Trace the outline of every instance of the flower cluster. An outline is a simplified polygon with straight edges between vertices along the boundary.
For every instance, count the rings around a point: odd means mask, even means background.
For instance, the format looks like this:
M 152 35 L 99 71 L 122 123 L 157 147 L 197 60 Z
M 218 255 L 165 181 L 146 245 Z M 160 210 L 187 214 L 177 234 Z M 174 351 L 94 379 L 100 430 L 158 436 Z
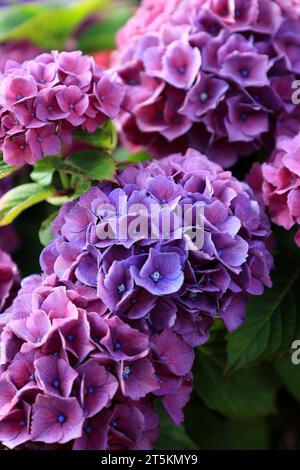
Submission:
M 174 155 L 160 161 L 129 166 L 118 175 L 117 183 L 105 183 L 93 187 L 78 200 L 64 205 L 52 226 L 54 239 L 41 255 L 42 277 L 28 278 L 12 305 L 2 317 L 2 374 L 0 380 L 0 440 L 10 448 L 34 442 L 46 448 L 101 449 L 151 449 L 158 435 L 158 421 L 155 411 L 156 400 L 160 400 L 176 425 L 184 419 L 182 409 L 188 400 L 192 389 L 193 348 L 207 341 L 214 318 L 221 318 L 231 332 L 244 321 L 247 294 L 261 295 L 265 285 L 270 286 L 269 273 L 273 263 L 268 244 L 270 233 L 269 223 L 247 185 L 238 182 L 232 175 L 194 150 L 189 150 L 186 156 Z M 196 213 L 199 206 L 203 217 L 202 246 L 197 248 L 191 230 L 197 227 Z M 189 206 L 190 224 L 178 237 L 179 208 Z M 155 239 L 140 230 L 139 225 L 150 225 L 149 214 L 155 214 Z M 135 231 L 116 239 L 104 234 L 119 234 L 129 221 L 133 223 L 138 218 Z M 136 207 L 141 203 L 150 210 L 141 214 Z M 171 220 L 169 232 L 165 232 L 164 220 Z
M 1 341 L 0 410 L 0 440 L 5 446 L 12 448 L 31 445 L 36 442 L 37 448 L 86 450 L 151 449 L 158 436 L 159 424 L 155 409 L 155 397 L 151 392 L 165 397 L 166 405 L 174 414 L 190 390 L 190 381 L 184 378 L 186 371 L 190 369 L 193 361 L 193 350 L 174 333 L 167 331 L 152 337 L 123 321 L 117 316 L 111 314 L 99 299 L 94 289 L 84 285 L 69 287 L 58 285 L 54 278 L 42 279 L 37 275 L 24 281 L 18 296 L 12 306 L 0 319 L 2 328 Z M 174 397 L 175 388 L 178 394 Z
M 289 2 L 284 0 L 163 0 L 159 1 L 145 0 L 135 15 L 118 34 L 118 50 L 115 61 L 120 77 L 128 86 L 128 97 L 118 123 L 124 143 L 134 150 L 145 146 L 152 155 L 159 157 L 177 151 L 184 151 L 189 147 L 196 148 L 225 167 L 233 165 L 239 156 L 246 156 L 261 148 L 273 149 L 276 135 L 297 133 L 299 126 L 299 110 L 292 103 L 292 82 L 299 77 L 300 69 L 299 54 L 300 32 L 298 20 Z
M 265 204 L 269 209 L 270 215 L 274 223 L 289 230 L 295 225 L 300 225 L 300 134 L 292 139 L 280 139 L 277 144 L 277 147 L 268 162 L 260 166 L 258 163 L 254 164 L 248 177 L 248 182 L 262 199 Z M 295 237 L 296 244 L 300 247 L 300 228 Z
M 12 260 L 9 254 L 1 250 L 0 251 L 0 313 L 9 304 L 17 290 L 19 282 L 19 277 L 18 270 L 15 264 Z
M 1 78 L 0 103 L 0 147 L 3 152 L 4 161 L 17 167 L 25 162 L 31 164 L 47 155 L 54 155 L 60 153 L 62 142 L 68 144 L 72 143 L 72 134 L 77 126 L 91 133 L 100 125 L 109 118 L 114 118 L 118 115 L 125 93 L 124 86 L 116 82 L 114 75 L 108 72 L 103 72 L 96 66 L 92 57 L 82 55 L 80 51 L 59 53 L 55 52 L 42 54 L 33 59 L 20 64 L 8 60 Z
M 269 273 L 272 266 L 272 258 L 269 252 L 270 226 L 267 218 L 247 185 L 239 182 L 232 175 L 194 150 L 189 150 L 185 156 L 174 155 L 160 161 L 127 167 L 118 177 L 120 187 L 115 188 L 105 184 L 99 187 L 94 187 L 77 201 L 64 206 L 53 226 L 55 238 L 41 254 L 42 268 L 48 276 L 54 272 L 60 281 L 71 281 L 93 287 L 110 309 L 122 317 L 142 321 L 143 329 L 149 324 L 156 329 L 167 327 L 179 332 L 193 347 L 207 340 L 208 330 L 215 316 L 220 316 L 230 331 L 238 327 L 243 322 L 247 293 L 260 296 L 265 285 L 270 287 Z M 201 246 L 194 247 L 194 234 L 188 229 L 195 230 L 199 223 L 196 217 L 197 208 L 202 209 L 203 229 Z M 177 232 L 181 222 L 178 213 L 184 214 L 186 204 L 191 218 L 187 230 Z M 122 229 L 133 220 L 139 215 L 136 231 L 124 236 Z M 136 213 L 136 205 L 141 202 L 149 209 L 147 214 Z M 144 225 L 155 225 L 151 232 L 145 235 L 138 225 Z M 165 232 L 164 220 L 171 220 L 169 231 Z M 122 233 L 122 237 L 114 236 L 105 238 L 107 234 Z

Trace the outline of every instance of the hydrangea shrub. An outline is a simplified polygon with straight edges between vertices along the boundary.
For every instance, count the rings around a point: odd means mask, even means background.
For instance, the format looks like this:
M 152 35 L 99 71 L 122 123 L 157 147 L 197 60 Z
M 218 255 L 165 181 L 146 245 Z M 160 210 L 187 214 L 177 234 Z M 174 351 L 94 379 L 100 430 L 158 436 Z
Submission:
M 8 450 L 144 450 L 174 448 L 268 448 L 272 446 L 291 447 L 289 413 L 297 416 L 296 402 L 300 399 L 296 364 L 299 334 L 300 193 L 299 92 L 299 2 L 291 0 L 145 0 L 117 35 L 117 52 L 111 52 L 114 31 L 128 16 L 127 7 L 93 16 L 79 23 L 96 8 L 97 0 L 55 6 L 50 3 L 1 8 L 1 20 L 0 97 L 0 444 Z M 38 274 L 33 275 L 36 252 L 40 251 L 38 238 L 43 246 Z M 51 10 L 48 34 L 44 38 L 43 25 Z M 18 14 L 18 26 L 9 23 L 12 12 Z

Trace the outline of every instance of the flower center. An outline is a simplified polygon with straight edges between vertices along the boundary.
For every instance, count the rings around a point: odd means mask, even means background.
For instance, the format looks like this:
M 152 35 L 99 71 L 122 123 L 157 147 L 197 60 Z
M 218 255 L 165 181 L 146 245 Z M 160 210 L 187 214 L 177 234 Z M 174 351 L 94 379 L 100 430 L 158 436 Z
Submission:
M 160 273 L 158 272 L 160 271 L 156 271 L 152 273 L 151 276 L 151 277 L 154 282 L 158 282 L 161 278 L 162 277 Z
M 126 288 L 124 284 L 123 283 L 119 285 L 118 286 L 118 292 L 121 294 L 125 292 L 126 290 Z
M 114 347 L 115 350 L 120 350 L 121 348 L 121 343 L 119 342 L 115 342 Z
M 186 72 L 186 66 L 181 66 L 177 68 L 177 70 L 180 75 L 184 75 Z
M 202 92 L 199 97 L 200 101 L 202 102 L 206 102 L 208 99 L 208 94 L 206 92 Z
M 197 293 L 195 292 L 190 292 L 189 294 L 189 298 L 194 301 L 195 301 L 197 297 Z
M 89 395 L 93 394 L 94 392 L 94 387 L 88 387 L 88 389 L 87 390 Z
M 242 77 L 247 78 L 249 77 L 250 73 L 249 69 L 245 67 L 246 68 L 242 68 L 240 71 L 240 72 L 242 76 Z
M 87 426 L 85 430 L 87 434 L 91 434 L 93 430 L 91 426 Z
M 56 380 L 53 380 L 52 385 L 54 388 L 59 388 L 60 386 L 60 381 L 58 379 L 54 379 Z
M 67 336 L 67 340 L 70 342 L 72 342 L 74 339 L 74 335 L 70 334 Z
M 214 25 L 213 25 L 209 27 L 209 33 L 213 35 L 214 34 L 217 32 L 217 27 Z
M 66 417 L 66 416 L 61 414 L 61 415 L 58 416 L 58 420 L 60 424 L 61 424 L 65 423 L 67 418 Z

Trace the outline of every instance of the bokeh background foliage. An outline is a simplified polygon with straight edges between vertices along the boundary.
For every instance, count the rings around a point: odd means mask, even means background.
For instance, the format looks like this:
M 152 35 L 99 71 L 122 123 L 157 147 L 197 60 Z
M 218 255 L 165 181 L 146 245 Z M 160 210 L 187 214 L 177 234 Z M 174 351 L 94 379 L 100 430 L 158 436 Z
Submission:
M 293 235 L 274 227 L 276 241 L 275 258 L 276 269 L 273 273 L 273 288 L 260 297 L 250 299 L 246 321 L 242 327 L 229 336 L 218 322 L 208 343 L 197 349 L 194 368 L 195 388 L 192 399 L 186 409 L 186 420 L 183 426 L 175 428 L 161 409 L 162 431 L 156 449 L 300 449 L 300 368 L 291 364 L 291 346 L 293 341 L 300 338 L 300 251 L 294 246 Z M 88 179 L 112 179 L 117 166 L 122 167 L 125 161 L 143 161 L 148 157 L 143 153 L 131 156 L 124 148 L 117 148 L 115 129 L 106 126 L 95 136 L 78 135 L 78 139 L 97 147 L 101 160 L 94 149 L 88 160 L 79 154 L 74 155 L 67 164 L 58 159 L 44 160 L 35 165 L 35 169 L 15 173 L 15 190 L 0 203 L 0 226 L 13 221 L 23 243 L 15 256 L 23 276 L 39 271 L 39 255 L 43 245 L 47 244 L 51 237 L 49 226 L 59 207 L 62 203 L 75 197 L 88 189 Z M 128 0 L 117 1 L 107 0 L 86 0 L 74 2 L 36 2 L 20 4 L 16 2 L 9 8 L 0 11 L 0 40 L 2 44 L 12 41 L 25 39 L 43 49 L 69 50 L 78 48 L 89 54 L 114 49 L 114 34 L 130 16 L 136 2 Z M 241 177 L 248 171 L 250 162 L 244 160 L 234 169 L 234 174 Z M 1 161 L 0 166 L 0 177 L 7 176 L 12 170 Z M 58 179 L 58 168 L 64 172 L 66 179 Z

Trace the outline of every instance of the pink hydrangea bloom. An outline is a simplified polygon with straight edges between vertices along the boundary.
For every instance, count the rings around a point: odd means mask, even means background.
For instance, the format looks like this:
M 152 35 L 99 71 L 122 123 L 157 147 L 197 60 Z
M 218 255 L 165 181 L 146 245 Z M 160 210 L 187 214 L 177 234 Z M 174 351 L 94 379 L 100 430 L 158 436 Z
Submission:
M 118 119 L 118 126 L 124 143 L 134 151 L 146 147 L 148 152 L 157 158 L 178 151 L 185 152 L 190 146 L 214 159 L 224 167 L 229 167 L 235 163 L 238 157 L 250 155 L 262 147 L 272 152 L 277 134 L 295 134 L 299 126 L 299 110 L 292 103 L 292 82 L 300 76 L 299 50 L 300 36 L 299 22 L 296 18 L 298 1 L 280 0 L 166 0 L 160 1 L 144 0 L 133 18 L 122 28 L 117 37 L 118 50 L 115 54 L 115 65 L 122 80 L 128 87 L 128 94 L 123 111 Z
M 289 230 L 294 226 L 300 226 L 300 134 L 292 139 L 282 138 L 278 140 L 277 147 L 268 162 L 263 164 L 261 168 L 257 163 L 253 168 L 248 178 L 249 183 L 253 186 L 255 184 L 255 190 L 259 193 L 261 190 L 263 199 L 269 210 L 270 215 L 274 223 Z M 300 228 L 295 237 L 296 244 L 300 247 Z
M 60 153 L 62 143 L 72 143 L 72 134 L 77 127 L 85 129 L 89 132 L 94 132 L 96 128 L 110 118 L 114 118 L 119 114 L 125 93 L 124 85 L 116 82 L 116 76 L 108 71 L 103 73 L 96 65 L 92 57 L 82 55 L 80 51 L 72 52 L 54 52 L 42 54 L 21 64 L 11 61 L 7 62 L 1 75 L 0 100 L 0 148 L 3 152 L 3 157 L 6 162 L 14 166 L 18 166 L 24 163 L 32 164 L 43 157 Z

